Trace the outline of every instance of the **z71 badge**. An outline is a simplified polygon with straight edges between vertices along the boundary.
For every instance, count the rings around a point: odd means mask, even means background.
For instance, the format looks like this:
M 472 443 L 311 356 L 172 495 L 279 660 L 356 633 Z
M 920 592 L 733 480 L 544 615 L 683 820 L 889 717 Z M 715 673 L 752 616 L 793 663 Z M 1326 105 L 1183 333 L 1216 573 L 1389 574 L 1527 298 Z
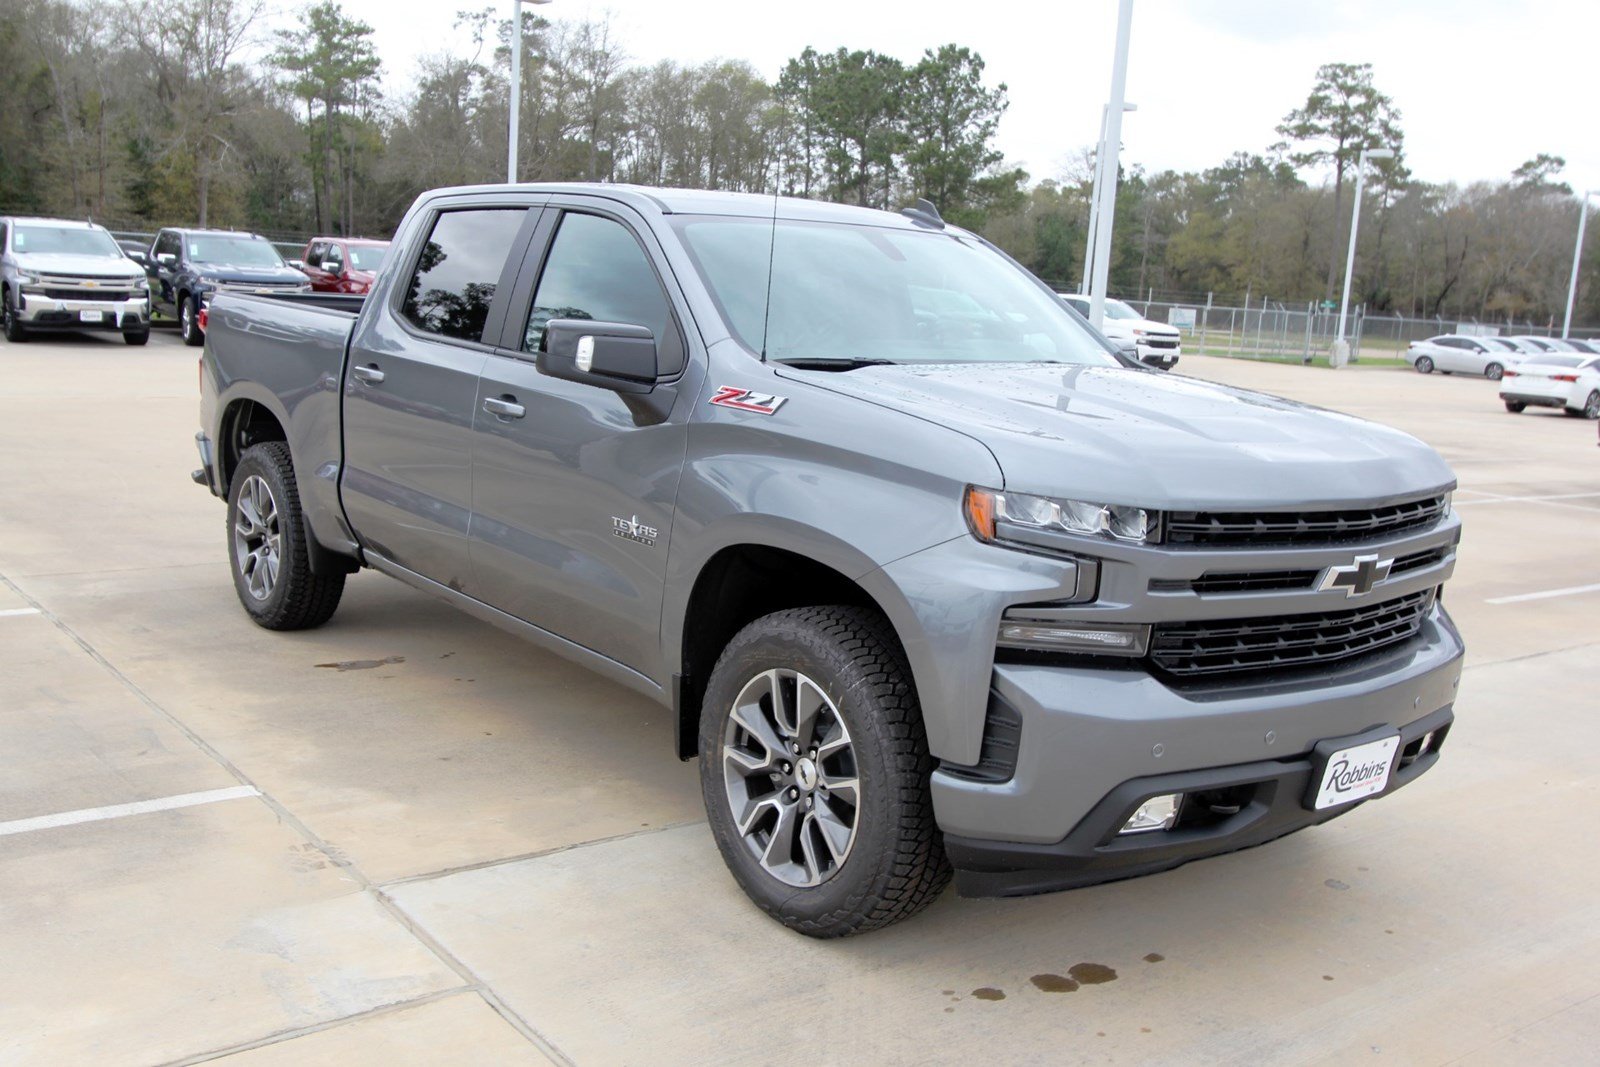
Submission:
M 755 393 L 743 388 L 728 386 L 719 387 L 709 402 L 715 405 L 772 416 L 786 401 L 786 397 Z

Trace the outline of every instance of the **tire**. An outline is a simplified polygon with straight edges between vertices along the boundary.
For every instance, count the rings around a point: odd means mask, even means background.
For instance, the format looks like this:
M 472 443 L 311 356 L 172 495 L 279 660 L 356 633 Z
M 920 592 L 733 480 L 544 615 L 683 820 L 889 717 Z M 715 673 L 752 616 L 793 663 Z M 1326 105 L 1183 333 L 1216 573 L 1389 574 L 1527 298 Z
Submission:
M 259 625 L 270 630 L 297 630 L 319 627 L 332 616 L 340 600 L 346 576 L 343 572 L 315 574 L 309 569 L 308 530 L 302 514 L 289 448 L 284 442 L 267 442 L 247 448 L 235 470 L 229 488 L 226 529 L 229 560 L 237 594 L 248 615 Z
M 1450 371 L 1441 370 L 1439 373 L 1443 376 L 1449 376 L 1454 372 Z
M 843 937 L 886 926 L 915 914 L 937 898 L 952 876 L 934 819 L 929 780 L 933 769 L 909 667 L 888 622 L 876 612 L 856 607 L 822 606 L 779 611 L 748 624 L 725 647 L 711 675 L 702 709 L 699 742 L 702 790 L 712 831 L 729 871 L 755 904 L 783 925 L 814 938 Z M 803 726 L 797 709 L 813 706 L 810 724 Z M 772 847 L 787 824 L 788 849 Z M 775 692 L 791 712 L 774 715 Z
M 1590 420 L 1600 419 L 1600 390 L 1593 390 L 1586 398 L 1584 407 L 1581 409 L 1569 411 L 1570 414 Z
M 132 346 L 143 346 L 148 343 L 150 336 L 150 332 L 148 328 L 135 332 L 124 332 L 123 337 L 126 344 Z
M 196 348 L 204 343 L 204 336 L 198 325 L 199 302 L 197 297 L 186 295 L 180 295 L 178 305 L 180 324 L 180 333 L 184 344 Z
M 1504 369 L 1503 365 L 1497 362 L 1490 362 L 1486 367 L 1484 373 L 1486 378 L 1493 381 L 1497 381 L 1502 379 L 1504 373 Z
M 1429 356 L 1419 356 L 1414 365 L 1417 372 L 1423 374 L 1430 374 L 1434 369 L 1434 361 Z
M 22 343 L 28 340 L 27 331 L 15 315 L 9 296 L 5 296 L 0 302 L 4 309 L 0 311 L 0 316 L 3 320 L 3 333 L 6 340 L 11 343 Z
M 1513 401 L 1508 400 L 1504 402 L 1507 411 L 1514 414 L 1520 414 L 1525 410 L 1526 406 L 1525 402 Z

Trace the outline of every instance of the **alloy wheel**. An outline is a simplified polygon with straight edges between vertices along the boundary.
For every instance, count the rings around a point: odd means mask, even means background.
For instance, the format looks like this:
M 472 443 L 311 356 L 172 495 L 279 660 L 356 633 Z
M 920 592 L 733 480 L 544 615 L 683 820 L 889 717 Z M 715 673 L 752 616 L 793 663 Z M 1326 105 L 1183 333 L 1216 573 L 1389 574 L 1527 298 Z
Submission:
M 281 562 L 281 534 L 277 504 L 270 488 L 259 475 L 250 475 L 241 487 L 236 504 L 237 517 L 234 528 L 234 543 L 236 564 L 250 594 L 255 600 L 264 601 L 270 597 L 277 581 Z
M 1591 392 L 1587 398 L 1584 410 L 1585 417 L 1592 420 L 1600 419 L 1600 390 Z
M 724 730 L 722 753 L 724 783 L 732 821 L 748 850 L 766 872 L 787 885 L 804 888 L 820 885 L 839 871 L 851 852 L 858 830 L 860 791 L 854 747 L 849 731 L 835 704 L 813 680 L 792 669 L 780 668 L 764 671 L 748 681 L 733 702 Z
M 190 302 L 186 300 L 182 303 L 180 310 L 180 331 L 183 339 L 187 341 L 191 336 L 195 327 Z

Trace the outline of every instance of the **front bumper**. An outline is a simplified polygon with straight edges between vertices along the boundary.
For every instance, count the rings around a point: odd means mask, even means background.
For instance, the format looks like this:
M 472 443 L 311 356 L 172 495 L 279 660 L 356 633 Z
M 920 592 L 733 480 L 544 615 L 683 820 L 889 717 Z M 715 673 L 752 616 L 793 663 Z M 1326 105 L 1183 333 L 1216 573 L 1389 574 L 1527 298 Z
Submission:
M 942 767 L 931 776 L 935 808 L 963 892 L 984 895 L 1037 892 L 1132 876 L 1258 843 L 1332 817 L 1346 809 L 1314 812 L 1299 806 L 1314 747 L 1323 740 L 1353 736 L 1378 726 L 1398 728 L 1406 742 L 1423 734 L 1436 719 L 1448 723 L 1460 675 L 1463 643 L 1442 607 L 1436 604 L 1411 643 L 1366 664 L 1313 677 L 1212 690 L 1188 691 L 1170 687 L 1144 671 L 997 663 L 990 703 L 1019 725 L 1015 742 L 1015 770 L 1006 781 L 981 780 L 959 766 Z M 1240 815 L 1201 835 L 1148 834 L 1115 839 L 1117 827 L 1148 796 L 1214 787 L 1195 783 L 1239 776 L 1272 784 Z M 1426 757 L 1391 782 L 1391 791 L 1427 769 L 1434 760 Z
M 1140 361 L 1149 365 L 1157 365 L 1164 369 L 1170 369 L 1178 363 L 1181 355 L 1181 343 L 1169 346 L 1156 346 L 1139 340 L 1135 345 Z
M 116 301 L 51 297 L 23 291 L 19 296 L 20 305 L 16 310 L 17 320 L 30 329 L 92 330 L 101 329 L 122 331 L 143 329 L 149 325 L 151 308 L 147 297 Z

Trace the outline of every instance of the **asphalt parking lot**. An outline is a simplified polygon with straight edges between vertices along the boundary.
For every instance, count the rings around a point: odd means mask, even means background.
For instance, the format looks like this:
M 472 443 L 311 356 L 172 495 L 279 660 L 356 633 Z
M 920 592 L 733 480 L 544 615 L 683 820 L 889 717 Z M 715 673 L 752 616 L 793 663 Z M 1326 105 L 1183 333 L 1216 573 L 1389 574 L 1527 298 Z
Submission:
M 673 760 L 667 718 L 659 707 L 373 573 L 353 579 L 331 624 L 289 636 L 256 630 L 238 607 L 225 564 L 222 505 L 193 484 L 197 353 L 161 331 L 145 349 L 93 335 L 0 347 L 0 1063 L 301 1063 L 1058 1062 L 1305 1063 L 1366 1058 L 1408 1063 L 1591 1062 L 1600 1033 L 1600 870 L 1592 813 L 1599 799 L 1600 463 L 1595 424 L 1546 413 L 1506 414 L 1488 381 L 1359 368 L 1337 371 L 1187 357 L 1183 371 L 1313 402 L 1398 426 L 1435 445 L 1457 469 L 1466 535 L 1446 600 L 1470 646 L 1454 729 L 1438 768 L 1394 797 L 1292 838 L 1156 876 L 1032 899 L 969 902 L 948 894 L 919 918 L 871 936 L 821 944 L 784 931 L 750 906 L 726 873 L 703 823 L 694 766 Z M 72 823 L 67 813 L 177 797 L 185 805 Z

